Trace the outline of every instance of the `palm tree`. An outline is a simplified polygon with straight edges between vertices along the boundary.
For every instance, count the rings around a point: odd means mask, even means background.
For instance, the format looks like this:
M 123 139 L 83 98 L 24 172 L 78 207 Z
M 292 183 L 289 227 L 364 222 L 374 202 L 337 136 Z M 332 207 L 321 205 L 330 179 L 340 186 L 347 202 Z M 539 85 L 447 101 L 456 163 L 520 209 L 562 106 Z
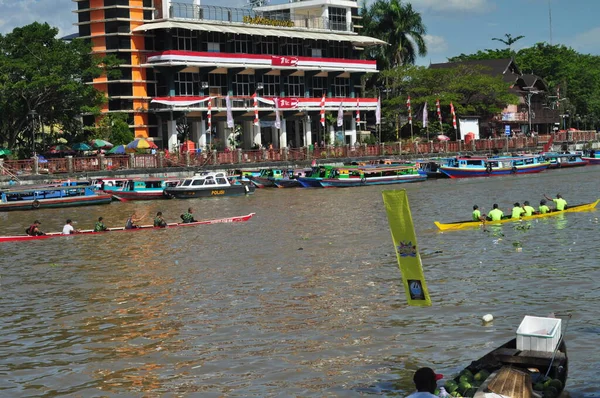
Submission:
M 520 35 L 518 36 L 513 38 L 512 35 L 507 33 L 506 35 L 505 33 L 506 40 L 501 38 L 492 38 L 492 40 L 500 41 L 501 42 L 508 46 L 509 50 L 511 49 L 512 44 L 525 37 L 526 36 Z
M 428 53 L 424 38 L 426 29 L 419 13 L 413 10 L 412 5 L 408 3 L 404 4 L 399 0 L 376 0 L 371 6 L 367 8 L 366 0 L 363 4 L 361 11 L 362 20 L 364 28 L 364 34 L 386 41 L 389 45 L 372 48 L 366 55 L 376 59 L 381 69 L 386 69 L 408 64 L 414 64 L 418 55 L 423 57 Z

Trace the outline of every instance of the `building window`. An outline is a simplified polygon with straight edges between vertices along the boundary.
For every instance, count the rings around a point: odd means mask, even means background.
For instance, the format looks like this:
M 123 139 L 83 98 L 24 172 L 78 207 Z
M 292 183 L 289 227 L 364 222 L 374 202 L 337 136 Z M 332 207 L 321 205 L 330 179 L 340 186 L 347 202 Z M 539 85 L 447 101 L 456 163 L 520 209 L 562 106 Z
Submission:
M 89 4 L 89 0 L 84 0 L 86 1 L 82 1 L 78 2 L 78 10 L 88 9 L 90 8 Z
M 329 56 L 332 58 L 348 58 L 347 53 L 348 55 L 348 47 L 345 43 L 341 42 L 330 42 L 329 51 Z
M 87 12 L 80 12 L 78 15 L 78 22 L 81 23 L 90 22 L 90 12 L 86 11 Z
M 216 32 L 202 32 L 200 38 L 201 36 L 201 46 L 200 51 L 217 52 L 221 52 L 221 45 L 223 42 L 223 34 Z
M 190 30 L 182 29 L 176 29 L 175 33 L 173 37 L 174 46 L 176 50 L 185 50 L 189 51 L 193 50 L 192 43 L 192 33 Z
M 237 74 L 233 76 L 233 85 L 234 95 L 239 96 L 249 96 L 253 94 L 254 86 L 254 75 L 244 74 L 245 75 Z
M 236 35 L 234 41 L 233 40 L 234 46 L 234 52 L 237 53 L 244 53 L 246 54 L 251 53 L 251 49 L 252 43 L 250 39 L 250 36 L 246 35 Z
M 304 82 L 304 76 L 288 76 L 286 79 L 287 86 L 286 95 L 293 97 L 304 97 L 305 93 Z
M 208 42 L 207 45 L 207 52 L 220 52 L 220 43 L 210 42 Z
M 312 80 L 313 86 L 313 90 L 312 97 L 313 97 L 317 98 L 327 94 L 327 78 L 325 77 L 313 77 Z
M 314 57 L 322 57 L 322 50 L 317 48 L 312 48 L 311 51 L 311 56 Z
M 211 93 L 217 93 L 220 95 L 227 95 L 227 74 L 220 74 L 212 73 L 208 75 L 208 80 Z
M 106 19 L 126 18 L 126 19 L 130 18 L 129 8 L 109 8 L 104 10 L 105 18 Z
M 257 53 L 259 54 L 274 55 L 278 55 L 278 46 L 274 37 L 259 37 L 257 44 Z
M 181 96 L 193 96 L 199 94 L 194 90 L 194 86 L 197 86 L 198 75 L 193 73 L 185 73 L 179 72 L 181 73 L 177 73 L 175 83 L 176 95 Z
M 266 96 L 280 96 L 280 75 L 263 75 L 262 79 L 263 81 L 263 89 L 262 94 Z
M 333 7 L 329 7 L 329 29 L 334 30 L 343 31 L 347 31 L 346 12 L 347 12 L 345 8 Z
M 288 38 L 284 45 L 282 47 L 282 55 L 295 56 L 300 56 L 302 55 L 302 51 L 303 45 L 301 40 L 299 39 L 292 38 Z
M 344 98 L 348 96 L 349 88 L 349 79 L 347 78 L 340 78 L 336 77 L 334 80 L 333 85 L 333 95 L 336 97 L 344 97 Z

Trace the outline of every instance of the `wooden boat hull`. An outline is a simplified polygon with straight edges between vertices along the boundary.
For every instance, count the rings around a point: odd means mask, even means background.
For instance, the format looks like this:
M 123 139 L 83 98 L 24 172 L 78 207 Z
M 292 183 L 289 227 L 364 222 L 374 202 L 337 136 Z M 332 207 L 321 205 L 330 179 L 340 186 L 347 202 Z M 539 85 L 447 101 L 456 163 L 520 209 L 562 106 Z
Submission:
M 295 179 L 276 179 L 278 180 L 273 180 L 273 182 L 277 188 L 293 188 L 302 187 L 302 185 Z
M 42 208 L 55 208 L 81 206 L 108 204 L 112 202 L 112 195 L 108 194 L 97 194 L 97 195 L 70 197 L 30 200 L 12 201 L 0 203 L 0 211 L 30 210 L 34 210 Z
M 61 237 L 77 237 L 83 235 L 102 235 L 108 232 L 138 232 L 143 230 L 164 229 L 159 227 L 155 227 L 152 225 L 144 225 L 139 228 L 131 229 L 125 229 L 124 227 L 110 228 L 104 232 L 95 232 L 92 230 L 84 230 L 79 233 L 70 235 L 64 235 L 60 232 L 55 232 L 40 236 L 17 235 L 15 236 L 0 236 L 0 242 L 22 241 L 38 240 Z M 200 221 L 191 223 L 171 223 L 164 228 L 184 227 L 188 227 L 225 223 L 244 222 L 250 220 L 256 213 L 251 213 L 246 215 Z
M 258 177 L 249 177 L 249 179 L 261 188 L 275 187 L 276 186 L 273 180 L 269 179 L 270 178 Z
M 600 201 L 600 199 L 594 202 L 572 206 L 563 211 L 553 211 L 543 214 L 537 214 L 517 219 L 508 218 L 497 221 L 488 221 L 484 222 L 476 221 L 462 221 L 450 223 L 441 223 L 437 221 L 434 221 L 435 225 L 442 231 L 478 227 L 485 225 L 496 225 L 511 222 L 527 221 L 534 219 L 554 216 L 570 212 L 593 211 Z
M 245 185 L 241 184 L 239 185 L 233 185 L 225 187 L 211 188 L 206 186 L 197 188 L 179 188 L 181 187 L 166 188 L 164 191 L 165 196 L 169 198 L 185 199 L 196 198 L 204 198 L 228 196 L 241 196 L 255 193 L 256 187 L 252 185 Z
M 142 192 L 134 191 L 111 191 L 112 197 L 121 200 L 147 200 L 166 199 L 163 189 L 155 191 L 146 191 Z
M 589 165 L 600 165 L 600 158 L 582 157 L 582 159 L 586 161 Z
M 442 172 L 451 178 L 462 178 L 487 177 L 509 175 L 515 175 L 537 173 L 544 171 L 548 168 L 548 163 L 537 164 L 511 167 L 493 168 L 490 173 L 485 167 L 469 167 L 465 168 L 445 166 L 440 166 L 440 171 Z
M 308 188 L 319 188 L 323 186 L 319 183 L 322 179 L 323 178 L 316 177 L 299 177 L 297 180 L 303 187 Z
M 568 376 L 568 361 L 566 345 L 563 339 L 556 352 L 524 351 L 516 349 L 516 338 L 511 340 L 475 361 L 464 369 L 475 375 L 483 369 L 491 375 L 478 387 L 474 387 L 466 396 L 477 398 L 483 398 L 491 392 L 508 396 L 521 397 L 533 397 L 532 390 L 532 384 L 538 381 L 548 372 L 548 377 L 560 380 L 562 385 L 562 389 L 557 389 L 559 396 L 564 390 Z M 512 376 L 509 383 L 503 383 L 502 377 L 507 375 Z M 459 383 L 459 375 L 454 381 Z M 518 376 L 523 376 L 520 381 Z
M 424 181 L 427 179 L 426 175 L 416 174 L 412 174 L 410 175 L 405 175 L 365 178 L 361 179 L 357 178 L 323 179 L 319 181 L 321 186 L 326 187 L 351 187 L 375 185 L 383 185 L 403 183 Z

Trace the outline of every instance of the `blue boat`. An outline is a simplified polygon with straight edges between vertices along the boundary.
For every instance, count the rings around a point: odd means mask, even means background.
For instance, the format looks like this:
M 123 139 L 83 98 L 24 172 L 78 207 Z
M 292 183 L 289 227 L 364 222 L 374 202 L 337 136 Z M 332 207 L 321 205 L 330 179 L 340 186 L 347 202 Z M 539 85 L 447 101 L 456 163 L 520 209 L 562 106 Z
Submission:
M 440 166 L 440 170 L 451 178 L 462 178 L 483 177 L 526 174 L 542 172 L 548 168 L 549 163 L 542 155 L 525 155 L 514 157 L 496 157 L 492 158 L 476 157 L 457 157 L 450 160 L 447 165 Z
M 582 158 L 582 154 L 578 153 L 564 153 L 546 152 L 541 154 L 549 163 L 548 169 L 554 168 L 577 167 L 585 166 L 589 163 Z
M 393 167 L 361 168 L 356 169 L 340 168 L 336 168 L 332 174 L 331 178 L 320 179 L 319 183 L 324 187 L 350 187 L 374 185 L 383 185 L 423 181 L 427 179 L 426 173 L 420 171 L 417 166 L 397 166 Z
M 158 178 L 147 178 L 143 179 L 128 179 L 121 188 L 115 190 L 109 191 L 113 196 L 115 198 L 121 201 L 138 200 L 165 199 L 164 189 L 170 187 L 175 187 L 179 183 L 180 179 Z
M 92 185 L 68 185 L 70 186 L 48 187 L 36 187 L 9 189 L 0 191 L 0 211 L 23 210 L 33 210 L 41 208 L 52 208 L 87 205 L 109 204 L 112 200 L 112 195 L 99 192 Z

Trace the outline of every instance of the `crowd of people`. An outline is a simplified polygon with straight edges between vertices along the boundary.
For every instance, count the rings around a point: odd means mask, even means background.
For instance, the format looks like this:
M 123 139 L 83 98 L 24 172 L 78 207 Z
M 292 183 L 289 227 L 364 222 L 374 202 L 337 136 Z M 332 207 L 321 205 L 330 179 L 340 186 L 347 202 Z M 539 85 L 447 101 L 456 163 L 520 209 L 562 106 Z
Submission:
M 147 214 L 139 215 L 134 211 L 126 220 L 124 228 L 127 229 L 133 229 L 142 227 L 138 223 L 147 217 Z M 47 235 L 40 228 L 41 223 L 39 220 L 35 220 L 25 231 L 28 236 L 36 236 Z M 75 228 L 71 219 L 67 219 L 61 233 L 63 235 L 67 235 L 79 233 L 82 231 Z M 161 212 L 159 211 L 154 218 L 153 223 L 153 227 L 166 228 L 168 225 Z M 197 221 L 194 217 L 192 208 L 188 208 L 187 212 L 181 214 L 181 223 L 192 223 Z M 104 224 L 103 217 L 99 217 L 93 229 L 93 232 L 100 232 L 109 231 L 110 229 Z
M 473 205 L 472 220 L 475 221 L 497 221 L 510 218 L 515 219 L 519 219 L 523 217 L 531 216 L 537 214 L 544 214 L 551 211 L 547 205 L 548 201 L 552 201 L 555 206 L 555 211 L 564 211 L 567 207 L 567 201 L 558 193 L 555 198 L 550 198 L 544 194 L 544 199 L 541 200 L 537 210 L 530 205 L 529 201 L 524 201 L 522 205 L 518 202 L 515 202 L 512 209 L 510 217 L 505 215 L 503 211 L 499 209 L 498 204 L 494 203 L 491 210 L 487 214 L 482 214 L 478 205 Z

